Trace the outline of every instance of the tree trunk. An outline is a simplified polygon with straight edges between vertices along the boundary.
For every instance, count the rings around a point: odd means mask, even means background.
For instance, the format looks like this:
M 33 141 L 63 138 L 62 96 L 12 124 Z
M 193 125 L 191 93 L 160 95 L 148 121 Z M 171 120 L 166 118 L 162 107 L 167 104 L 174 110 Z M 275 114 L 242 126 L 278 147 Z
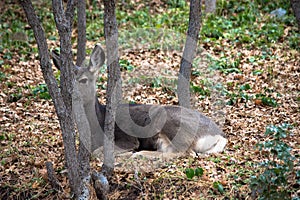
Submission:
M 91 131 L 89 125 L 86 114 L 82 106 L 81 107 L 73 108 L 73 110 L 77 114 L 76 118 L 76 122 L 80 136 L 80 142 L 78 152 L 78 159 L 80 162 L 80 174 L 82 179 L 86 178 L 90 172 L 90 154 L 89 149 L 90 151 L 91 138 L 83 138 L 90 136 Z M 77 50 L 77 55 L 76 66 L 82 66 L 86 56 L 86 4 L 85 0 L 78 0 L 77 5 L 78 10 L 77 14 L 78 24 L 77 29 L 78 27 Z M 72 99 L 75 105 L 82 105 L 82 103 L 79 96 L 76 96 L 77 102 L 74 98 Z M 85 128 L 78 128 L 83 127 Z M 78 91 L 78 89 L 75 90 Z
M 295 16 L 297 21 L 299 32 L 300 30 L 300 0 L 291 0 L 290 3 L 291 1 L 291 5 Z
M 68 170 L 68 175 L 72 191 L 77 198 L 80 194 L 81 188 L 81 180 L 79 172 L 79 163 L 77 159 L 77 154 L 76 150 L 75 137 L 76 134 L 74 121 L 73 117 L 72 98 L 74 79 L 74 68 L 72 52 L 71 36 L 72 32 L 72 28 L 74 13 L 75 2 L 73 0 L 69 0 L 65 11 L 61 0 L 52 0 L 52 6 L 54 17 L 60 38 L 60 66 L 62 67 L 60 71 L 60 85 L 62 97 L 66 108 L 64 117 L 60 119 L 59 116 L 60 125 L 62 130 L 65 155 L 66 162 Z
M 186 41 L 183 54 L 181 61 L 179 74 L 178 81 L 178 88 L 177 88 L 179 104 L 184 107 L 189 108 L 191 107 L 190 102 L 190 85 L 191 69 L 193 60 L 195 56 L 195 51 L 196 53 L 198 39 L 201 25 L 201 0 L 191 0 L 190 3 L 190 7 L 189 22 Z
M 57 27 L 60 35 L 61 60 L 60 67 L 62 65 L 60 81 L 61 79 L 60 90 L 59 88 L 53 72 L 44 31 L 38 18 L 35 12 L 31 0 L 19 0 L 20 5 L 23 7 L 29 24 L 33 30 L 38 47 L 41 67 L 43 75 L 53 101 L 60 124 L 63 137 L 63 141 L 64 147 L 66 164 L 68 169 L 68 176 L 72 193 L 77 197 L 78 197 L 81 192 L 81 179 L 79 173 L 79 167 L 76 150 L 75 141 L 75 126 L 72 111 L 72 97 L 74 78 L 73 64 L 72 60 L 73 60 L 71 48 L 71 35 L 74 10 L 74 1 L 69 0 L 65 11 L 61 1 L 53 0 L 53 11 Z
M 108 80 L 106 103 L 106 109 L 104 131 L 104 161 L 102 171 L 103 169 L 104 174 L 109 175 L 113 172 L 114 166 L 114 135 L 115 117 L 116 109 L 120 101 L 122 96 L 121 87 L 121 81 L 119 61 L 118 52 L 118 30 L 115 12 L 115 0 L 104 0 L 104 28 L 106 44 L 107 52 Z

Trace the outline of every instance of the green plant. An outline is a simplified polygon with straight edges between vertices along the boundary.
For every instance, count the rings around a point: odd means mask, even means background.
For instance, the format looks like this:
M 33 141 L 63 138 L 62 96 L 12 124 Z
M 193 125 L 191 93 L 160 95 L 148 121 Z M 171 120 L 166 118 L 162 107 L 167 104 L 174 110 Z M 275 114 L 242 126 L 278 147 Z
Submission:
M 213 183 L 213 187 L 219 191 L 220 193 L 224 193 L 224 188 L 222 184 L 218 181 L 217 181 Z
M 0 81 L 2 81 L 6 79 L 7 75 L 3 72 L 0 71 Z
M 190 86 L 193 92 L 196 93 L 200 94 L 202 97 L 209 96 L 211 95 L 211 91 L 207 88 L 205 86 L 201 86 L 195 85 L 192 83 L 191 82 L 191 86 Z
M 295 49 L 299 51 L 300 50 L 299 41 L 300 35 L 299 33 L 295 33 L 289 37 L 289 45 L 290 47 Z
M 199 167 L 195 169 L 189 168 L 188 167 L 185 171 L 185 173 L 188 179 L 191 179 L 196 176 L 198 177 L 202 176 L 204 172 L 203 168 L 199 168 Z
M 238 69 L 238 68 L 240 64 L 240 59 L 238 58 L 232 58 L 232 61 L 231 59 L 224 56 L 217 60 L 212 58 L 212 62 L 210 66 L 211 69 L 219 70 L 223 73 L 225 74 L 234 73 L 241 73 L 240 69 Z
M 136 67 L 134 66 L 129 62 L 131 61 L 120 59 L 119 63 L 120 63 L 121 70 L 125 70 L 130 72 L 134 70 L 133 69 Z
M 3 132 L 0 136 L 0 140 L 5 140 L 6 137 L 4 133 Z
M 251 73 L 254 75 L 259 75 L 263 74 L 264 71 L 262 70 L 255 70 Z
M 34 96 L 39 96 L 39 98 L 44 99 L 51 99 L 51 97 L 48 91 L 47 85 L 45 84 L 39 84 L 39 85 L 34 88 L 33 88 L 32 92 Z
M 150 86 L 155 88 L 160 87 L 167 88 L 173 91 L 175 87 L 176 84 L 177 86 L 177 80 L 173 78 L 169 78 L 164 76 L 158 76 L 154 78 L 148 78 L 145 80 L 150 82 Z
M 13 93 L 9 95 L 8 102 L 16 102 L 22 98 L 22 93 L 18 92 L 19 93 Z
M 233 105 L 238 102 L 239 98 L 241 102 L 243 102 L 248 103 L 246 102 L 252 98 L 251 95 L 249 95 L 246 91 L 250 90 L 251 88 L 249 84 L 243 84 L 245 85 L 241 85 L 238 90 L 238 93 L 231 92 L 227 91 L 225 91 L 226 96 L 231 98 L 230 99 L 227 103 L 229 105 Z
M 266 137 L 270 137 L 264 143 L 260 143 L 257 145 L 260 151 L 265 152 L 265 160 L 258 164 L 263 168 L 262 173 L 252 177 L 250 181 L 250 186 L 252 193 L 252 197 L 258 197 L 262 200 L 267 199 L 291 199 L 291 188 L 290 184 L 291 180 L 296 179 L 299 173 L 299 169 L 297 173 L 294 167 L 294 163 L 295 157 L 291 153 L 291 148 L 282 140 L 288 136 L 288 131 L 291 126 L 287 124 L 283 124 L 278 126 L 271 125 L 267 127 L 265 133 Z
M 168 0 L 167 3 L 170 7 L 177 8 L 175 7 L 184 8 L 186 5 L 186 1 L 182 0 Z
M 256 94 L 255 97 L 256 95 L 256 100 L 260 100 L 263 105 L 274 107 L 278 107 L 276 106 L 278 105 L 276 100 L 274 98 L 270 97 L 265 94 Z

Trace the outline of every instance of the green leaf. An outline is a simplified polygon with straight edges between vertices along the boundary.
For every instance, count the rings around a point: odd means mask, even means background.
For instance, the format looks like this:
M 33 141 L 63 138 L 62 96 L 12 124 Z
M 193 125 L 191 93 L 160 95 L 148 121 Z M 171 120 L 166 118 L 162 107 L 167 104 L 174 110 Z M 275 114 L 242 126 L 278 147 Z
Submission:
M 188 167 L 185 171 L 186 175 L 188 179 L 192 179 L 195 175 L 195 171 L 193 169 L 189 168 Z
M 192 85 L 191 87 L 194 93 L 199 93 L 201 95 L 206 96 L 210 96 L 210 91 L 207 89 L 203 89 L 205 88 L 196 85 Z
M 261 75 L 263 72 L 263 70 L 256 70 L 251 73 L 254 75 Z
M 135 68 L 133 67 L 135 66 L 131 65 L 130 61 L 126 60 L 120 59 L 119 64 L 120 62 L 120 66 L 121 68 L 126 70 L 130 72 L 131 71 Z
M 244 84 L 246 85 L 242 85 L 240 88 L 240 90 L 247 90 L 251 89 L 251 88 L 249 84 Z
M 249 60 L 249 62 L 254 63 L 256 60 L 256 58 L 254 57 L 250 57 Z
M 192 74 L 193 76 L 197 76 L 197 77 L 201 75 L 201 72 L 199 71 L 194 71 L 193 69 Z
M 195 175 L 199 177 L 202 176 L 204 172 L 203 168 L 196 168 L 195 171 Z
M 224 189 L 222 184 L 221 183 L 217 181 L 218 182 L 214 182 L 213 185 L 213 187 L 219 191 L 220 193 L 224 193 Z
M 5 140 L 5 135 L 3 134 L 0 135 L 0 140 Z
M 262 102 L 265 106 L 266 105 L 273 107 L 276 107 L 277 105 L 277 104 L 276 100 L 270 97 L 262 97 Z
M 226 74 L 233 73 L 242 73 L 240 72 L 242 71 L 237 68 L 228 68 L 221 71 Z
M 33 88 L 32 92 L 34 96 L 39 96 L 39 98 L 48 100 L 52 98 L 51 97 L 48 91 L 47 85 L 45 84 L 39 84 L 39 86 L 37 86 L 34 88 Z
M 291 153 L 291 148 L 281 139 L 287 137 L 289 125 L 287 124 L 277 125 L 279 126 L 272 125 L 266 126 L 265 136 L 271 139 L 259 145 L 262 151 L 263 148 L 269 152 L 265 160 L 258 165 L 264 169 L 264 171 L 256 177 L 251 178 L 250 185 L 252 192 L 257 193 L 261 199 L 289 199 L 290 194 L 286 190 L 289 186 L 289 178 L 294 169 L 294 163 L 295 157 Z M 300 175 L 297 171 L 296 175 Z M 279 160 L 284 162 L 278 162 Z

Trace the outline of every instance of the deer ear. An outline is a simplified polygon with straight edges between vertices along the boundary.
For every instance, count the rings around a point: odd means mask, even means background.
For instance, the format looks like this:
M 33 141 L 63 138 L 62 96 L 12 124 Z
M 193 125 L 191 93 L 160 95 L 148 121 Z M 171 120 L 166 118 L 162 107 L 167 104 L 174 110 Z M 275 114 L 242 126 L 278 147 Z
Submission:
M 90 58 L 89 66 L 88 66 L 90 71 L 93 72 L 95 72 L 99 70 L 100 68 L 104 63 L 105 59 L 105 55 L 104 51 L 99 44 L 95 44 L 97 45 L 95 46 L 91 55 Z
M 59 70 L 61 69 L 61 61 L 59 53 L 58 53 L 54 50 L 52 50 L 50 54 L 51 54 L 53 62 L 56 68 Z M 74 71 L 76 75 L 80 69 L 80 67 L 79 67 L 75 65 Z
M 55 66 L 59 71 L 61 68 L 61 62 L 60 57 L 58 53 L 56 51 L 52 50 L 51 53 L 52 59 Z

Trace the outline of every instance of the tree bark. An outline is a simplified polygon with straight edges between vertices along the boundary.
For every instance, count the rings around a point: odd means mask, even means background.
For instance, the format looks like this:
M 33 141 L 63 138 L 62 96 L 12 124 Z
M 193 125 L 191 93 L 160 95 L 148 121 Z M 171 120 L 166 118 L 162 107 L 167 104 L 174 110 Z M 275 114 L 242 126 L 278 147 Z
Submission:
M 78 153 L 78 159 L 80 166 L 80 170 L 79 172 L 81 180 L 81 189 L 80 196 L 78 196 L 78 199 L 89 199 L 91 193 L 90 192 L 90 162 L 89 164 L 90 158 L 90 153 L 87 149 L 91 150 L 92 139 L 91 134 L 91 127 L 86 113 L 83 107 L 83 103 L 81 97 L 78 87 L 77 82 L 74 85 L 72 96 L 72 104 L 73 114 L 75 118 L 77 126 L 77 129 L 79 133 L 79 137 L 80 141 Z M 63 68 L 58 64 L 61 63 L 59 54 L 53 52 L 52 57 L 53 57 L 53 61 L 55 65 L 59 70 Z M 95 113 L 95 108 L 94 103 L 92 106 Z M 95 114 L 95 120 L 97 117 Z M 95 122 L 98 123 L 98 121 Z
M 33 30 L 38 47 L 40 60 L 40 64 L 44 78 L 49 90 L 49 94 L 51 95 L 60 124 L 62 132 L 64 145 L 65 157 L 68 170 L 68 174 L 71 190 L 77 197 L 80 193 L 81 182 L 79 174 L 79 168 L 76 151 L 75 142 L 75 127 L 72 115 L 72 101 L 71 96 L 73 89 L 74 77 L 71 48 L 71 34 L 74 11 L 74 3 L 72 0 L 68 1 L 66 10 L 65 12 L 61 1 L 53 0 L 53 9 L 57 26 L 59 30 L 61 46 L 61 61 L 60 66 L 64 66 L 61 69 L 61 84 L 59 90 L 58 84 L 54 76 L 46 39 L 44 31 L 38 18 L 35 12 L 31 0 L 19 0 L 19 2 L 25 12 L 29 24 Z
M 291 2 L 290 0 L 291 4 L 294 14 L 295 15 L 298 26 L 299 32 L 300 30 L 300 0 L 291 0 Z
M 177 88 L 179 104 L 184 107 L 189 108 L 191 107 L 190 102 L 190 84 L 191 70 L 193 59 L 194 59 L 197 47 L 198 40 L 201 24 L 201 0 L 191 0 L 190 3 L 190 7 L 189 22 L 186 41 L 183 54 L 181 61 L 179 74 L 178 81 L 178 86 Z
M 76 64 L 77 66 L 81 66 L 86 56 L 86 1 L 84 0 L 78 0 L 78 6 L 77 4 L 78 10 L 77 14 L 78 16 L 78 36 L 77 57 Z
M 76 133 L 74 121 L 73 117 L 72 98 L 74 79 L 74 68 L 72 50 L 71 37 L 75 3 L 73 0 L 68 0 L 66 9 L 64 11 L 63 2 L 59 0 L 52 0 L 52 6 L 54 17 L 60 38 L 60 67 L 61 65 L 60 82 L 61 94 L 66 108 L 64 116 L 60 121 L 60 125 L 62 130 L 64 147 L 66 162 L 68 170 L 68 175 L 72 191 L 77 198 L 80 194 L 81 188 L 81 180 L 79 172 L 79 163 L 77 157 L 75 138 Z
M 102 170 L 105 175 L 109 175 L 113 172 L 114 166 L 114 139 L 115 117 L 116 109 L 120 101 L 122 96 L 121 87 L 121 81 L 119 61 L 118 52 L 118 30 L 115 12 L 115 0 L 104 0 L 104 28 L 106 44 L 107 52 L 108 79 L 107 93 L 106 102 L 106 110 L 104 130 L 104 161 Z
M 78 159 L 80 162 L 80 174 L 83 179 L 88 176 L 89 176 L 90 170 L 90 153 L 88 149 L 90 149 L 87 145 L 91 144 L 91 138 L 82 138 L 90 136 L 90 127 L 88 127 L 89 124 L 85 113 L 83 107 L 74 108 L 73 110 L 78 114 L 76 120 L 77 127 L 86 127 L 81 129 L 78 128 L 78 129 L 80 136 L 80 142 L 78 152 Z M 78 24 L 77 29 L 78 27 L 77 50 L 77 56 L 76 65 L 78 66 L 82 66 L 86 56 L 86 4 L 85 0 L 77 0 L 77 6 L 78 10 L 77 14 Z M 82 105 L 82 103 L 79 98 L 78 101 L 73 102 L 77 105 Z M 79 117 L 85 118 L 83 119 L 79 119 Z M 83 140 L 87 141 L 88 139 L 88 142 L 83 142 Z
M 47 171 L 48 179 L 52 187 L 53 188 L 57 191 L 62 191 L 62 187 L 59 182 L 55 175 L 55 172 L 54 171 L 52 162 L 49 162 L 49 161 L 45 163 Z

